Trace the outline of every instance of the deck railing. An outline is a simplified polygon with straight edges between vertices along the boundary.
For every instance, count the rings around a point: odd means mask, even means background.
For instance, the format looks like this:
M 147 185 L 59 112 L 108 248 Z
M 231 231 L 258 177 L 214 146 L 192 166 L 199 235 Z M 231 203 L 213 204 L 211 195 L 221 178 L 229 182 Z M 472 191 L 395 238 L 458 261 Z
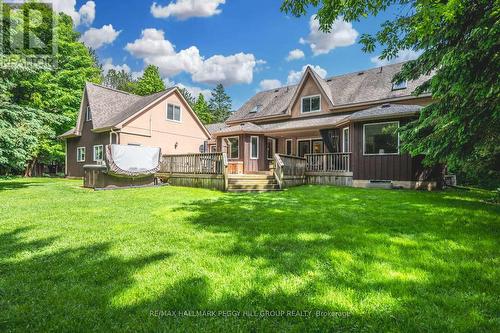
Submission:
M 305 155 L 307 162 L 307 172 L 351 172 L 351 153 L 323 153 L 321 154 L 307 154 Z
M 280 158 L 283 163 L 283 172 L 284 176 L 304 176 L 306 169 L 306 159 L 302 157 L 288 155 L 280 154 L 279 155 Z
M 160 171 L 162 173 L 174 173 L 197 174 L 209 174 L 220 175 L 224 174 L 227 163 L 227 158 L 225 153 L 202 153 L 190 154 L 168 155 L 162 155 Z

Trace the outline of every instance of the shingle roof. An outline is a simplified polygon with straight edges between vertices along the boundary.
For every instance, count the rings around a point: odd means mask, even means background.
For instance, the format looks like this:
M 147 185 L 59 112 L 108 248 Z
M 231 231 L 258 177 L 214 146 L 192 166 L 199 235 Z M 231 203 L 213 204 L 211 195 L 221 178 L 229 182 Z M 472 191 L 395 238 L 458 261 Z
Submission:
M 93 125 L 94 129 L 102 128 L 109 125 L 109 120 L 116 117 L 117 118 L 132 105 L 143 98 L 143 97 L 117 90 L 91 83 L 86 83 L 86 89 L 87 97 L 91 112 Z
M 321 79 L 316 72 L 316 76 L 320 81 L 321 87 L 331 94 L 330 98 L 335 106 L 340 106 L 358 103 L 389 99 L 392 98 L 409 96 L 417 87 L 430 78 L 430 76 L 425 76 L 413 81 L 407 82 L 407 89 L 396 90 L 392 90 L 392 80 L 395 74 L 399 72 L 404 63 L 400 63 L 347 74 L 346 74 L 325 79 Z M 229 122 L 251 120 L 258 119 L 263 117 L 285 115 L 288 107 L 298 85 L 292 85 L 276 89 L 259 92 L 248 101 L 228 119 Z M 250 112 L 258 105 L 262 105 L 261 111 L 254 113 Z
M 261 125 L 261 128 L 266 131 L 272 131 L 274 132 L 279 131 L 294 130 L 312 128 L 320 127 L 325 126 L 334 126 L 336 125 L 349 116 L 345 115 L 330 115 L 328 116 L 318 117 L 303 119 L 298 119 L 267 124 Z
M 218 132 L 219 131 L 228 126 L 224 123 L 215 123 L 206 125 L 205 126 L 210 133 Z
M 423 107 L 419 105 L 388 104 L 383 104 L 383 105 L 375 107 L 360 111 L 354 113 L 349 116 L 349 120 L 356 121 L 368 119 L 378 118 L 382 118 L 398 116 L 406 116 L 418 114 Z
M 213 133 L 222 134 L 243 133 L 259 133 L 263 132 L 263 128 L 260 126 L 249 122 L 245 123 L 243 123 L 233 126 L 231 126 L 225 127 Z

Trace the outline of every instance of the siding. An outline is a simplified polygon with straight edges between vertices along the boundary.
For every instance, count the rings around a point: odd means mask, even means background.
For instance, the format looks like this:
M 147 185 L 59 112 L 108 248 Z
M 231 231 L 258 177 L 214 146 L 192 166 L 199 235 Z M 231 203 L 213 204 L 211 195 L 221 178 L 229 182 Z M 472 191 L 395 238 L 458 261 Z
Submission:
M 363 125 L 369 123 L 376 123 L 381 121 L 371 121 L 369 122 L 356 123 L 353 125 L 352 142 L 352 157 L 353 179 L 358 180 L 385 180 L 408 181 L 413 180 L 412 168 L 414 163 L 419 164 L 418 162 L 413 161 L 411 156 L 406 153 L 398 155 L 385 155 L 363 156 Z M 408 120 L 400 119 L 400 126 L 408 122 Z

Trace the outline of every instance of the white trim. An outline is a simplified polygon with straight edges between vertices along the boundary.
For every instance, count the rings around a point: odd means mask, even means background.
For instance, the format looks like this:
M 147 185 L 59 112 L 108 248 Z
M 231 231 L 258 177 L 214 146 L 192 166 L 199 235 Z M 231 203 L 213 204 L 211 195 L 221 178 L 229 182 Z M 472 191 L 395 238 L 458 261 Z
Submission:
M 285 154 L 289 155 L 293 155 L 293 139 L 286 139 L 285 142 Z M 291 143 L 290 148 L 290 154 L 288 154 L 287 149 L 287 144 L 290 140 Z
M 365 152 L 365 130 L 366 126 L 375 125 L 385 124 L 396 123 L 398 124 L 398 130 L 400 126 L 400 121 L 387 121 L 385 122 L 381 122 L 369 123 L 363 124 L 363 139 L 362 144 L 363 144 L 362 148 L 363 152 L 363 156 L 374 156 L 395 155 L 399 155 L 400 153 L 399 146 L 400 148 L 400 137 L 399 132 L 397 133 L 398 139 L 398 152 L 396 153 L 385 153 L 379 154 L 381 153 L 375 153 L 369 154 Z
M 104 154 L 103 145 L 93 145 L 93 161 L 95 162 L 99 162 L 103 160 L 104 158 Z M 100 147 L 102 155 L 102 157 L 101 159 L 97 159 L 96 156 L 96 148 L 98 148 Z
M 350 148 L 350 129 L 349 127 L 346 127 L 342 128 L 342 152 L 345 153 L 349 152 Z M 346 136 L 345 133 L 346 129 L 348 133 L 347 136 L 348 139 L 347 144 L 347 152 L 345 149 L 345 140 Z
M 178 123 L 182 123 L 182 107 L 179 105 L 175 103 L 173 103 L 167 102 L 166 105 L 165 116 L 167 121 Z M 168 109 L 169 105 L 172 105 L 173 107 L 173 111 L 174 113 L 175 107 L 177 107 L 179 108 L 179 120 L 171 119 L 168 118 Z M 174 114 L 173 115 L 174 117 Z
M 238 141 L 238 156 L 236 157 L 230 157 L 230 154 L 228 154 L 228 159 L 231 160 L 238 160 L 240 157 L 240 137 L 238 136 L 229 136 L 231 137 L 226 137 L 222 138 L 223 140 L 225 139 L 228 141 L 225 143 L 229 144 L 229 139 L 234 138 L 236 138 Z
M 76 158 L 77 162 L 85 162 L 86 158 L 86 147 L 77 147 L 76 152 Z M 79 154 L 79 150 L 82 150 L 83 152 L 83 159 L 78 158 L 80 157 Z
M 259 137 L 257 136 L 250 136 L 250 159 L 255 160 L 259 158 Z M 254 158 L 252 155 L 253 150 L 252 147 L 252 139 L 255 138 L 257 139 L 256 145 L 257 149 L 256 151 L 256 155 Z
M 321 112 L 321 94 L 316 94 L 318 95 L 313 95 L 305 96 L 301 97 L 301 103 L 300 114 L 309 114 L 319 112 Z M 308 98 L 311 99 L 316 97 L 319 97 L 319 109 L 317 110 L 312 110 L 308 112 L 304 112 L 303 109 L 303 105 L 304 99 Z M 312 104 L 311 102 L 310 104 Z

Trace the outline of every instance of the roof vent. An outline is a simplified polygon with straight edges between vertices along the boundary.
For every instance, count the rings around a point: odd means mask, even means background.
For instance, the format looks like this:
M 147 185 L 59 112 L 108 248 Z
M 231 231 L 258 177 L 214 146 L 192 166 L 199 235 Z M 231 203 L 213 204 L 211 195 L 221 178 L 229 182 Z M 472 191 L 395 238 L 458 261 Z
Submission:
M 279 92 L 279 89 L 275 89 L 274 92 Z
M 261 111 L 263 106 L 261 105 L 263 104 L 258 104 L 249 112 L 252 113 L 256 113 Z
M 364 74 L 364 72 L 358 72 L 357 75 L 359 76 Z
M 325 81 L 330 82 L 332 81 L 332 78 L 330 78 Z
M 391 104 L 385 103 L 387 104 L 383 104 L 382 103 L 381 108 L 387 108 L 391 107 Z

